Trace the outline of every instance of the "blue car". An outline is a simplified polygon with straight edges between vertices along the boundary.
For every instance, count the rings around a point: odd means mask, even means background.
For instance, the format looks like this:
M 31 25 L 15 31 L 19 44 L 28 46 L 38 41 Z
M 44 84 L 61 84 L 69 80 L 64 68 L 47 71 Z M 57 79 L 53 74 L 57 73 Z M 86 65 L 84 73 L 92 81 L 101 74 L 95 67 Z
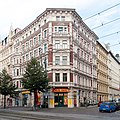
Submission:
M 116 111 L 116 104 L 113 102 L 105 102 L 101 103 L 99 108 L 99 112 L 104 112 L 102 111 L 111 112 Z

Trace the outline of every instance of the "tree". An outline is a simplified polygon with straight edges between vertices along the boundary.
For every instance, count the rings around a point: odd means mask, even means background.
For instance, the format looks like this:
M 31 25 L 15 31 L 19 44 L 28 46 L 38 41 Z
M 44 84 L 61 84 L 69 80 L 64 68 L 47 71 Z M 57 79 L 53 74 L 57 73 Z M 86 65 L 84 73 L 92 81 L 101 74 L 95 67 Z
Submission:
M 6 107 L 6 96 L 9 95 L 10 95 L 10 96 L 14 94 L 16 88 L 15 87 L 13 84 L 11 76 L 9 75 L 5 69 L 4 68 L 0 74 L 0 92 L 3 96 L 4 94 L 4 110 Z
M 37 91 L 45 92 L 48 87 L 48 83 L 47 72 L 42 66 L 41 67 L 39 61 L 36 60 L 36 58 L 32 58 L 30 62 L 28 62 L 26 67 L 25 74 L 23 76 L 23 87 L 26 89 L 28 89 L 32 92 L 34 92 L 34 107 L 36 111 L 36 105 Z

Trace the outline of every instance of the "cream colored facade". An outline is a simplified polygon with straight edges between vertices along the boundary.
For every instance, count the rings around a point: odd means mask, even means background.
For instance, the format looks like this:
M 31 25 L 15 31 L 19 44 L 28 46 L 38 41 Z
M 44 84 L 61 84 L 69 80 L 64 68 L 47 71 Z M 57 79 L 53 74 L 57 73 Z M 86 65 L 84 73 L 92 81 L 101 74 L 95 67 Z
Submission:
M 109 100 L 113 100 L 117 98 L 120 98 L 120 64 L 118 60 L 116 59 L 112 53 L 113 52 L 109 52 L 108 57 L 108 71 L 109 85 Z
M 108 92 L 109 88 L 108 75 L 108 68 L 107 64 L 108 58 L 108 52 L 99 42 L 98 40 L 97 43 L 97 54 L 96 52 L 97 56 L 97 91 L 98 89 L 97 93 L 97 97 L 98 101 L 108 101 L 108 97 L 109 93 L 108 94 L 109 90 Z

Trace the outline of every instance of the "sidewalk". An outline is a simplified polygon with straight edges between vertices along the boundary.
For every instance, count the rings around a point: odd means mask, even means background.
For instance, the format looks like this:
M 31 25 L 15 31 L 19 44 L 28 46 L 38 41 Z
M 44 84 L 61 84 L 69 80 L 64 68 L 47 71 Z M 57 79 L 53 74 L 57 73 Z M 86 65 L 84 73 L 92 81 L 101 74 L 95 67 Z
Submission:
M 95 106 L 80 107 L 69 108 L 67 107 L 62 107 L 48 108 L 37 108 L 36 112 L 37 111 L 50 112 L 62 112 L 63 113 L 67 111 L 68 113 L 72 111 L 79 111 L 85 109 L 83 110 L 93 108 L 97 108 L 97 105 L 93 105 Z M 15 106 L 17 107 L 6 107 L 6 110 L 10 110 L 23 111 L 34 111 L 33 108 L 34 107 L 19 107 Z M 5 109 L 2 107 L 0 107 L 0 109 Z

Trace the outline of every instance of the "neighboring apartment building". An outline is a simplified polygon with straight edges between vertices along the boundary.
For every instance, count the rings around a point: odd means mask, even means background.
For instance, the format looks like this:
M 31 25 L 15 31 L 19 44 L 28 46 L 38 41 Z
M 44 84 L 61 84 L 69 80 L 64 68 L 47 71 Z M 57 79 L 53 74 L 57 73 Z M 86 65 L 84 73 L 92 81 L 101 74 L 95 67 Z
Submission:
M 10 75 L 12 75 L 11 70 L 12 72 L 11 66 L 10 62 L 11 64 L 11 58 L 13 51 L 12 45 L 10 39 L 12 34 L 10 29 L 10 32 L 8 36 L 3 40 L 1 41 L 0 46 L 0 71 L 1 73 L 4 68 L 5 68 Z M 0 94 L 0 106 L 4 105 L 3 104 L 3 98 L 4 100 L 3 95 Z
M 6 38 L 5 36 L 5 39 L 1 41 L 0 46 L 0 71 L 1 73 L 4 68 L 5 68 L 10 75 L 12 75 L 12 63 L 11 65 L 12 62 L 11 57 L 13 53 L 13 45 L 11 39 L 12 35 L 14 35 L 13 31 L 12 30 L 12 25 L 10 28 L 9 34 Z M 4 96 L 0 95 L 0 106 L 4 105 L 3 104 L 3 97 Z
M 107 64 L 108 58 L 108 51 L 101 45 L 99 41 L 97 41 L 97 53 L 96 51 L 97 59 L 97 91 L 98 89 L 97 94 L 97 100 L 100 101 L 108 101 L 108 94 L 109 96 L 108 92 L 109 88 L 108 77 L 108 68 Z
M 48 76 L 50 80 L 49 84 L 52 88 L 45 96 L 45 98 L 48 98 L 48 106 L 51 108 L 62 106 L 71 107 L 79 107 L 81 103 L 88 102 L 91 104 L 96 102 L 97 98 L 97 74 L 96 51 L 96 41 L 98 38 L 96 34 L 92 31 L 90 29 L 82 20 L 78 13 L 74 9 L 52 8 L 47 8 L 43 13 L 39 15 L 36 19 L 22 30 L 16 33 L 11 39 L 13 42 L 13 47 L 14 51 L 11 57 L 11 61 L 12 65 L 11 67 L 14 84 L 18 87 L 18 91 L 21 92 L 22 90 L 22 75 L 24 72 L 26 63 L 33 57 L 37 58 L 44 67 L 48 72 Z M 15 100 L 15 104 L 22 106 L 24 97 L 29 101 L 29 92 L 26 91 L 21 93 L 19 98 Z
M 119 62 L 112 53 L 111 50 L 108 54 L 108 72 L 109 86 L 109 100 L 113 100 L 119 98 L 120 98 L 120 63 Z

